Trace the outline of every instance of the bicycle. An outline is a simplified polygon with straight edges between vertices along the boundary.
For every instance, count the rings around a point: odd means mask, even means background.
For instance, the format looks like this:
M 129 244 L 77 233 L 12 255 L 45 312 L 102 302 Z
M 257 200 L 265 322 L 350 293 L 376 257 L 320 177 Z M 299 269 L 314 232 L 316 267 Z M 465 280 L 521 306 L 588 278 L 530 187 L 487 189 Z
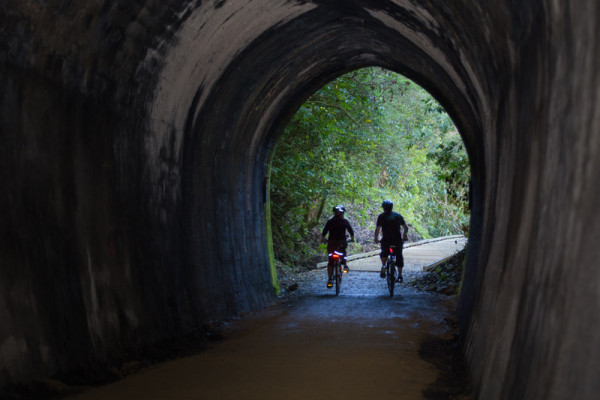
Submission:
M 342 275 L 343 275 L 342 268 L 342 264 L 341 260 L 343 259 L 344 253 L 339 251 L 340 250 L 335 250 L 331 255 L 333 262 L 333 275 L 335 286 L 335 291 L 336 295 L 339 295 L 341 287 Z
M 353 240 L 348 241 L 348 242 L 340 244 L 337 249 L 328 255 L 333 261 L 333 278 L 335 286 L 335 291 L 336 295 L 339 295 L 341 289 L 341 285 L 343 273 L 347 273 L 349 269 L 343 267 L 346 263 L 345 258 L 347 243 L 353 242 Z
M 395 252 L 396 246 L 390 246 L 390 253 L 387 260 L 386 265 L 386 278 L 389 291 L 391 297 L 393 297 L 394 290 L 395 284 L 397 278 L 396 263 L 396 256 Z

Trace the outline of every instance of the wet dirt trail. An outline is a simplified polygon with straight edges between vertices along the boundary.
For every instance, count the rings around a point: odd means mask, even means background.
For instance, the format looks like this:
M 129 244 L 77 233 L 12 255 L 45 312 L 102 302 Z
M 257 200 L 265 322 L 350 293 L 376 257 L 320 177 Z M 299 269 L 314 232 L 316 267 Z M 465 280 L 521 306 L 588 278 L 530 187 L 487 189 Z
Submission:
M 223 341 L 196 355 L 152 366 L 110 385 L 91 389 L 68 399 L 88 400 L 105 399 L 216 399 L 220 400 L 281 399 L 425 399 L 423 391 L 436 381 L 438 374 L 436 367 L 420 357 L 419 350 L 422 343 L 432 337 L 449 339 L 453 333 L 446 320 L 450 315 L 449 298 L 439 294 L 418 291 L 407 285 L 401 284 L 391 299 L 385 281 L 376 272 L 360 270 L 350 263 L 351 271 L 344 278 L 340 295 L 335 297 L 334 290 L 325 288 L 324 271 L 319 269 L 316 277 L 304 285 L 305 294 L 291 301 L 284 302 L 254 315 L 231 323 Z M 416 273 L 406 266 L 405 279 Z M 361 260 L 362 265 L 379 260 Z

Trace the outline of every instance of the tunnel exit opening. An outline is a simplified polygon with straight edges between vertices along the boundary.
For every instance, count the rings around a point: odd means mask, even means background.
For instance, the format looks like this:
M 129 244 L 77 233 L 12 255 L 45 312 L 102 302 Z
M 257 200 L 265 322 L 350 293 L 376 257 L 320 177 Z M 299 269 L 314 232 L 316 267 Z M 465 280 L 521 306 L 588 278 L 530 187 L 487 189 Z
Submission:
M 267 205 L 268 247 L 272 246 L 271 261 L 279 268 L 294 269 L 299 266 L 312 266 L 326 258 L 325 246 L 321 242 L 321 230 L 334 205 L 345 204 L 347 217 L 357 232 L 357 243 L 350 245 L 350 253 L 365 253 L 380 248 L 373 240 L 376 219 L 382 199 L 392 199 L 398 212 L 404 216 L 410 227 L 410 241 L 453 235 L 468 235 L 470 213 L 469 200 L 470 164 L 464 145 L 456 127 L 442 106 L 425 90 L 406 77 L 381 67 L 365 67 L 348 72 L 327 83 L 309 97 L 292 117 L 274 147 L 268 174 L 270 185 L 269 201 Z

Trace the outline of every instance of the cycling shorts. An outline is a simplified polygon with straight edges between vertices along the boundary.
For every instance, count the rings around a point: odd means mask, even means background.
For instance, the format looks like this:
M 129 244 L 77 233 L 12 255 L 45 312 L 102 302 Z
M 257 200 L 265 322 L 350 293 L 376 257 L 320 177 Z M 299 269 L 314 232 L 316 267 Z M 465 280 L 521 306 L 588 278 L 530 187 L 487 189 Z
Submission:
M 381 243 L 381 251 L 380 256 L 383 257 L 388 257 L 390 253 L 390 246 L 396 246 L 396 254 L 402 256 L 402 246 L 403 242 L 401 241 L 397 241 L 395 242 L 387 240 L 382 240 Z

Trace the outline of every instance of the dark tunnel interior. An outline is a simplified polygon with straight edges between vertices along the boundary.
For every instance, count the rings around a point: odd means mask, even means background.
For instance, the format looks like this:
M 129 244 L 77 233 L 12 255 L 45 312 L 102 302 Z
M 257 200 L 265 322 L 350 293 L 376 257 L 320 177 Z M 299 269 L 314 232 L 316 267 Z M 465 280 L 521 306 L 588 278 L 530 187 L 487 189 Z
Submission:
M 275 297 L 267 244 L 264 184 L 269 156 L 281 130 L 304 100 L 325 83 L 353 69 L 375 65 L 400 73 L 427 89 L 451 115 L 461 134 L 471 161 L 472 207 L 469 249 L 459 310 L 462 345 L 478 399 L 593 397 L 600 389 L 595 373 L 600 367 L 600 273 L 595 266 L 600 225 L 596 205 L 600 199 L 597 187 L 600 113 L 598 4 L 593 0 L 565 4 L 549 1 L 527 3 L 460 1 L 449 4 L 438 1 L 298 1 L 131 1 L 103 0 L 79 5 L 14 2 L 0 7 L 0 176 L 6 187 L 0 198 L 2 241 L 0 259 L 0 388 L 77 368 L 86 369 L 118 358 L 132 349 L 182 337 L 220 319 L 266 306 Z

